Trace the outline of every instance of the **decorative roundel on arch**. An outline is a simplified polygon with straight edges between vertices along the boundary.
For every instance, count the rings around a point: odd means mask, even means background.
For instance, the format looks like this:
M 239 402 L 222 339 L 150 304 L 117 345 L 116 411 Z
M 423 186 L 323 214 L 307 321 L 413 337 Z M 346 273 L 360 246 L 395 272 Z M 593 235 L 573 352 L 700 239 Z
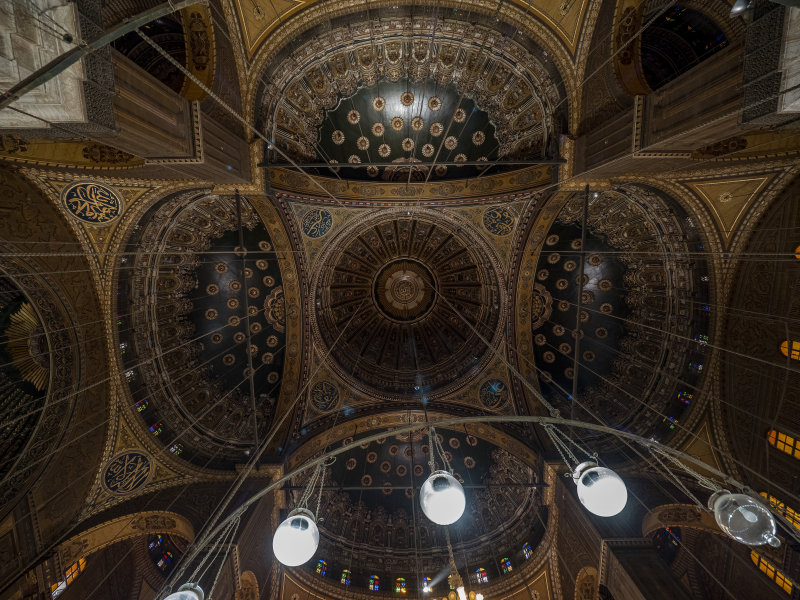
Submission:
M 491 233 L 498 236 L 505 236 L 510 234 L 513 230 L 515 221 L 514 216 L 508 208 L 500 206 L 498 207 L 490 207 L 485 210 L 483 216 L 483 223 L 485 228 Z
M 302 230 L 305 235 L 310 238 L 321 238 L 329 232 L 332 226 L 332 216 L 330 212 L 324 209 L 312 209 L 305 214 L 302 220 Z
M 498 410 L 502 408 L 507 404 L 508 398 L 508 387 L 502 380 L 496 379 L 490 379 L 483 382 L 480 388 L 479 395 L 482 404 L 487 408 L 491 410 Z
M 72 217 L 82 222 L 95 225 L 104 225 L 112 222 L 119 218 L 124 209 L 124 203 L 121 194 L 109 186 L 91 181 L 81 181 L 70 184 L 61 191 L 61 203 Z
M 338 404 L 339 398 L 339 392 L 336 386 L 327 381 L 321 381 L 314 384 L 311 390 L 311 400 L 314 406 L 320 411 L 325 412 L 331 410 Z
M 107 462 L 103 472 L 102 483 L 104 488 L 113 495 L 124 496 L 132 493 L 146 484 L 152 474 L 152 463 L 147 455 L 138 451 L 125 451 L 115 456 Z

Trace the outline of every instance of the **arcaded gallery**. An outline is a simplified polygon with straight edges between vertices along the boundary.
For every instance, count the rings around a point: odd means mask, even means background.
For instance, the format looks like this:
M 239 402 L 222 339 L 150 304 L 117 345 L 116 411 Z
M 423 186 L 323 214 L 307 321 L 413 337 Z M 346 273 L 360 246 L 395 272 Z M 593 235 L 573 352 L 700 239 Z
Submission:
M 800 600 L 800 0 L 0 0 L 0 600 Z

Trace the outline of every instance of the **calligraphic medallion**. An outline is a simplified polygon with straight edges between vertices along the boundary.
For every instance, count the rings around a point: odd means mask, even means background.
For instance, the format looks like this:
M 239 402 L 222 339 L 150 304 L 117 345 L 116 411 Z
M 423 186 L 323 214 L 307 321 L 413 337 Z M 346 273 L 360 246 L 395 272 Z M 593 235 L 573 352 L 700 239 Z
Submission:
M 104 488 L 111 494 L 121 496 L 128 495 L 146 484 L 152 472 L 151 460 L 143 453 L 135 451 L 126 451 L 109 460 L 103 472 L 102 483 Z
M 485 228 L 491 233 L 498 236 L 504 236 L 508 235 L 513 231 L 514 225 L 514 217 L 508 209 L 504 207 L 491 207 L 486 209 L 483 216 L 483 223 Z
M 332 225 L 332 216 L 330 212 L 324 209 L 312 209 L 305 214 L 302 220 L 302 230 L 305 235 L 311 238 L 319 238 L 325 235 L 330 229 Z
M 487 408 L 491 410 L 497 410 L 504 407 L 508 399 L 508 390 L 506 384 L 502 381 L 498 379 L 489 379 L 484 382 L 481 387 L 479 393 L 482 404 Z
M 81 181 L 70 184 L 61 191 L 61 203 L 71 216 L 85 223 L 96 225 L 103 225 L 113 222 L 122 214 L 124 207 L 122 196 L 115 190 L 105 185 L 90 181 Z
M 339 397 L 339 391 L 333 384 L 327 381 L 322 381 L 314 384 L 311 390 L 311 399 L 314 406 L 320 411 L 325 412 L 332 409 L 338 403 Z

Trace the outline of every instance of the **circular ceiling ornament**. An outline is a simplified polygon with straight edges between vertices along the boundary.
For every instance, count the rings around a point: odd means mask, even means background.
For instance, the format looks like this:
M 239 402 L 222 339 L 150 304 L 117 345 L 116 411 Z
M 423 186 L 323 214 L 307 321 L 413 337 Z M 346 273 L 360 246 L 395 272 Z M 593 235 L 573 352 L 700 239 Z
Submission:
M 383 136 L 385 131 L 385 128 L 383 124 L 379 122 L 375 122 L 372 126 L 371 130 L 373 135 L 377 137 Z
M 482 404 L 489 410 L 498 410 L 503 408 L 506 404 L 508 400 L 508 389 L 505 383 L 498 379 L 488 379 L 482 384 L 479 391 L 479 396 Z
M 378 151 L 379 156 L 383 158 L 387 158 L 390 156 L 391 152 L 391 148 L 388 144 L 384 143 L 379 146 Z
M 146 484 L 151 476 L 152 468 L 151 461 L 147 455 L 139 451 L 125 451 L 115 456 L 108 461 L 103 471 L 102 483 L 107 493 L 118 496 L 124 496 L 132 493 Z
M 330 169 L 329 170 L 334 173 L 338 173 L 340 169 L 340 167 L 336 166 L 332 166 L 328 168 Z M 339 165 L 338 160 L 332 158 L 329 162 L 330 165 Z
M 361 162 L 361 158 L 357 155 L 353 154 L 355 155 L 350 155 L 348 158 L 348 163 L 353 164 L 360 164 Z
M 423 145 L 421 152 L 424 157 L 429 158 L 434 155 L 434 150 L 435 150 L 433 145 L 429 143 Z
M 400 99 L 402 105 L 407 107 L 412 105 L 414 101 L 414 94 L 409 91 L 402 93 Z
M 332 216 L 330 212 L 324 209 L 311 209 L 303 217 L 301 225 L 304 235 L 310 238 L 319 238 L 328 233 L 332 225 Z
M 465 154 L 461 153 L 458 153 L 454 158 L 454 162 L 457 163 L 462 163 L 466 162 L 467 158 Z
M 385 108 L 386 104 L 385 100 L 383 97 L 377 96 L 379 97 L 374 98 L 372 102 L 372 105 L 375 110 L 379 112 L 381 111 Z
M 504 288 L 500 283 L 498 260 L 484 240 L 456 216 L 420 208 L 410 217 L 401 208 L 377 212 L 346 227 L 323 250 L 312 277 L 312 332 L 319 347 L 330 347 L 341 332 L 341 322 L 356 306 L 360 306 L 350 326 L 336 345 L 333 368 L 346 385 L 386 398 L 400 398 L 419 394 L 419 382 L 423 381 L 428 397 L 449 393 L 467 384 L 490 358 L 472 329 L 498 336 L 507 309 Z
M 428 108 L 432 111 L 438 111 L 442 106 L 442 100 L 436 96 L 432 96 L 428 102 Z
M 358 110 L 352 109 L 347 114 L 347 120 L 351 125 L 355 125 L 359 123 L 360 119 L 360 114 Z
M 430 125 L 429 131 L 432 136 L 437 137 L 443 133 L 444 129 L 442 123 L 435 122 Z
M 443 165 L 437 165 L 435 168 L 435 172 L 438 176 L 442 176 L 446 175 L 447 171 L 447 166 Z
M 480 156 L 477 160 L 480 162 L 488 162 L 488 158 L 485 156 Z M 489 167 L 487 166 L 489 165 L 481 165 L 479 166 L 475 167 L 482 171 Z
M 474 132 L 472 136 L 472 141 L 474 145 L 479 146 L 483 144 L 486 138 L 485 133 L 479 130 Z
M 413 150 L 414 148 L 414 143 L 413 139 L 407 137 L 407 138 L 403 139 L 401 146 L 404 151 L 409 152 Z
M 458 108 L 455 112 L 453 118 L 456 123 L 463 123 L 466 119 L 466 111 L 462 108 Z
M 103 225 L 111 223 L 118 219 L 124 210 L 124 205 L 122 197 L 117 191 L 106 185 L 90 181 L 81 181 L 70 184 L 61 191 L 61 203 L 70 216 L 85 223 L 93 225 Z
M 378 167 L 374 165 L 371 165 L 367 167 L 367 172 L 370 177 L 377 177 L 379 173 L 379 171 Z
M 312 403 L 316 409 L 322 412 L 326 412 L 332 410 L 338 403 L 340 395 L 337 387 L 333 384 L 327 381 L 317 381 L 310 390 L 310 396 Z
M 400 131 L 403 127 L 404 125 L 404 121 L 402 117 L 397 116 L 392 119 L 391 123 L 392 129 L 396 131 Z
M 331 138 L 334 144 L 339 145 L 343 144 L 346 138 L 344 133 L 340 130 L 334 130 L 331 135 Z
M 358 149 L 362 151 L 366 151 L 369 147 L 370 143 L 367 137 L 362 136 L 357 139 L 356 145 Z
M 457 146 L 458 141 L 456 137 L 454 136 L 448 136 L 445 140 L 445 148 L 450 151 L 454 150 Z
M 424 125 L 424 119 L 420 116 L 416 116 L 412 119 L 411 124 L 411 126 L 414 131 L 420 131 L 423 129 Z
M 388 318 L 403 321 L 413 321 L 422 317 L 431 309 L 436 298 L 436 284 L 432 274 L 423 264 L 400 259 L 390 263 L 383 268 L 376 279 L 373 292 L 375 300 L 379 308 Z

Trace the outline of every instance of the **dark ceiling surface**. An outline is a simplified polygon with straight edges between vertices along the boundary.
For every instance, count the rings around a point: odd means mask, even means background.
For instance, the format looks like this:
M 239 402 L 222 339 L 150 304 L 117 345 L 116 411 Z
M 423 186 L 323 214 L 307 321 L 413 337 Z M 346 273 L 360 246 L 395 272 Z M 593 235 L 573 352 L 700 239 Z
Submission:
M 486 112 L 478 109 L 472 99 L 459 93 L 454 84 L 442 85 L 431 79 L 415 82 L 382 80 L 362 88 L 348 98 L 341 97 L 335 108 L 326 112 L 325 119 L 319 126 L 318 158 L 322 162 L 334 162 L 343 165 L 328 170 L 347 178 L 395 181 L 410 181 L 462 178 L 477 175 L 486 169 L 474 166 L 433 165 L 437 163 L 495 160 L 500 145 L 495 137 L 495 128 Z M 398 166 L 348 168 L 345 164 L 393 161 Z
M 150 210 L 129 242 L 131 267 L 120 272 L 120 313 L 126 316 L 119 324 L 126 378 L 133 391 L 137 411 L 155 437 L 174 453 L 202 467 L 229 468 L 246 461 L 257 437 L 262 440 L 270 425 L 281 385 L 285 346 L 285 305 L 281 275 L 271 239 L 262 221 L 245 199 L 242 203 L 242 229 L 244 252 L 240 247 L 236 205 L 233 198 L 206 197 L 193 202 L 175 197 Z M 157 360 L 142 362 L 142 356 L 157 356 Z M 149 301 L 148 289 L 155 291 L 155 302 Z M 250 360 L 253 368 L 253 390 L 250 386 Z

